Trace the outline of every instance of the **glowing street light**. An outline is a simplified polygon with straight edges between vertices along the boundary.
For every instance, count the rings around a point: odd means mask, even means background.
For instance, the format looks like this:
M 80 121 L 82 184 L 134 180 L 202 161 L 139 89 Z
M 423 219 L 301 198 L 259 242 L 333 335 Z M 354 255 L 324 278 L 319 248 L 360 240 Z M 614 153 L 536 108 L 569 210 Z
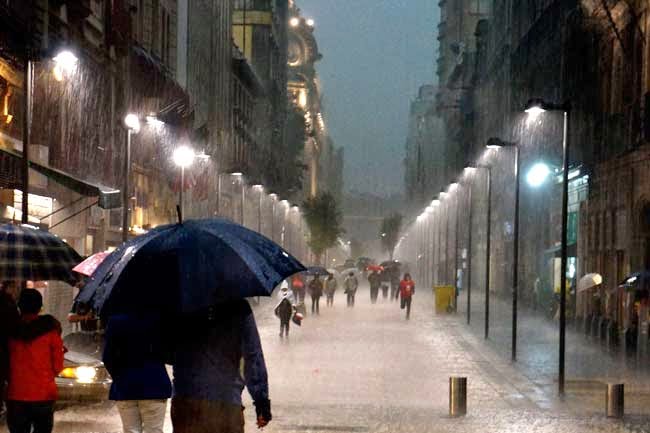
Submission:
M 128 130 L 134 133 L 138 133 L 140 130 L 141 124 L 140 126 L 140 121 L 139 116 L 135 115 L 137 114 L 130 113 L 125 116 L 124 121 L 125 126 L 129 129 Z
M 53 70 L 52 70 L 55 80 L 59 82 L 63 81 L 66 74 L 69 75 L 73 74 L 76 70 L 78 63 L 78 58 L 72 51 L 68 50 L 63 50 L 56 55 L 53 59 L 55 64 Z
M 296 17 L 292 17 L 289 21 L 290 26 L 293 27 L 297 27 L 300 23 L 300 19 Z
M 545 183 L 547 179 L 551 174 L 551 170 L 547 164 L 540 162 L 533 165 L 529 170 L 526 176 L 526 180 L 529 185 L 534 188 L 539 187 Z
M 306 24 L 310 27 L 314 27 L 315 23 L 316 22 L 312 19 L 307 19 Z

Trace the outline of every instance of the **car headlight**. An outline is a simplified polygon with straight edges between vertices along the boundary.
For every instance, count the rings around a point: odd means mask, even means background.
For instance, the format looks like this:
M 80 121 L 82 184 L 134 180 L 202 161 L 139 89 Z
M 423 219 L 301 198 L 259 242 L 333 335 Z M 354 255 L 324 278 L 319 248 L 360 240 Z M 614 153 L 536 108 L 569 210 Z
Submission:
M 68 367 L 63 369 L 59 375 L 60 377 L 77 380 L 77 382 L 82 383 L 90 383 L 96 378 L 97 374 L 96 368 L 87 366 L 79 366 L 77 367 Z

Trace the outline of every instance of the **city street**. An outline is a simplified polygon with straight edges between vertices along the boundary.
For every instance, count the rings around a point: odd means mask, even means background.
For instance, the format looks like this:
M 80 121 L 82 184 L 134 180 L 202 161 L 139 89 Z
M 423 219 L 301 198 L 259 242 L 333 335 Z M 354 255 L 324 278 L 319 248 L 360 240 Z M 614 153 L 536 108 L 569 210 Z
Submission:
M 433 316 L 431 295 L 421 290 L 416 294 L 411 321 L 405 321 L 396 303 L 370 304 L 368 290 L 360 290 L 355 309 L 346 309 L 343 294 L 338 293 L 334 308 L 322 307 L 320 317 L 307 316 L 301 328 L 292 328 L 289 342 L 278 338 L 278 323 L 272 313 L 273 303 L 264 299 L 256 311 L 269 369 L 274 420 L 265 431 L 270 432 L 620 432 L 650 432 L 650 425 L 631 412 L 624 422 L 608 420 L 603 415 L 604 396 L 579 402 L 572 401 L 583 397 L 568 395 L 566 404 L 559 402 L 541 385 L 509 365 L 507 358 L 484 346 L 462 323 L 462 318 Z M 120 432 L 120 424 L 116 411 L 106 406 L 81 408 L 71 408 L 56 413 L 56 432 Z M 469 383 L 468 416 L 462 419 L 448 418 L 448 378 L 452 375 L 466 375 Z M 256 432 L 251 402 L 246 398 L 247 432 Z M 165 431 L 172 431 L 168 420 Z

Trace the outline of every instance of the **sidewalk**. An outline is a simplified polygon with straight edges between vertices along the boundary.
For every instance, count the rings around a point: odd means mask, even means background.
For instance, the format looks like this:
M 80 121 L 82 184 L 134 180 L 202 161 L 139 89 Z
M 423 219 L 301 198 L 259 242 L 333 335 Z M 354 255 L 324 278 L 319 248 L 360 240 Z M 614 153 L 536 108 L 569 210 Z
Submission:
M 577 413 L 602 413 L 604 402 L 604 386 L 608 383 L 625 383 L 626 391 L 626 413 L 650 417 L 650 369 L 647 360 L 637 360 L 618 351 L 610 351 L 599 340 L 589 337 L 577 330 L 571 325 L 567 325 L 565 372 L 566 376 L 566 394 L 565 405 Z M 557 383 L 559 348 L 559 321 L 549 319 L 520 305 L 518 317 L 518 344 L 516 370 L 547 393 L 553 395 L 557 395 Z M 464 325 L 465 330 L 471 333 L 483 348 L 498 353 L 502 362 L 509 362 L 511 354 L 512 308 L 508 301 L 495 297 L 491 298 L 490 336 L 487 342 L 483 339 L 484 333 L 484 296 L 472 293 L 472 326 Z M 466 324 L 466 307 L 457 316 L 458 323 Z M 462 298 L 460 302 L 467 300 Z

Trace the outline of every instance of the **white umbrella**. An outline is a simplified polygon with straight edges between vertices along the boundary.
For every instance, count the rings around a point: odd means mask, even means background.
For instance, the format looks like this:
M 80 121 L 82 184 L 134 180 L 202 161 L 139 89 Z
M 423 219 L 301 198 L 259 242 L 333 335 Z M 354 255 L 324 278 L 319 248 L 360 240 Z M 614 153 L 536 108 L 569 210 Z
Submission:
M 349 268 L 341 272 L 341 274 L 344 276 L 348 276 L 351 273 L 355 274 L 353 275 L 358 275 L 359 271 L 357 268 Z
M 603 279 L 601 275 L 597 273 L 590 273 L 583 276 L 579 281 L 577 287 L 577 291 L 580 292 L 587 290 L 602 284 Z

